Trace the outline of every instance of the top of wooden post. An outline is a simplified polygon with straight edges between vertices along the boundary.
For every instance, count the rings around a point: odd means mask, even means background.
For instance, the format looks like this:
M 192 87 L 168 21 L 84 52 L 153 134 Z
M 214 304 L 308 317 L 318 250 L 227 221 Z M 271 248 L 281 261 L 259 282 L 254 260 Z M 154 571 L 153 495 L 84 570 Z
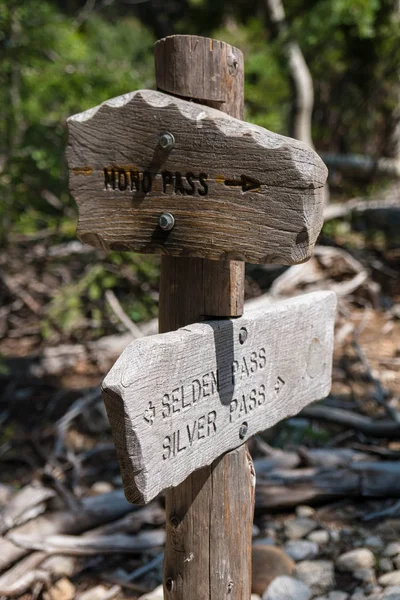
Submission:
M 222 41 L 204 37 L 185 35 L 174 35 L 159 40 L 154 46 L 155 58 L 156 79 L 158 89 L 187 99 L 194 99 L 204 104 L 209 105 L 237 118 L 243 118 L 244 61 L 242 51 Z

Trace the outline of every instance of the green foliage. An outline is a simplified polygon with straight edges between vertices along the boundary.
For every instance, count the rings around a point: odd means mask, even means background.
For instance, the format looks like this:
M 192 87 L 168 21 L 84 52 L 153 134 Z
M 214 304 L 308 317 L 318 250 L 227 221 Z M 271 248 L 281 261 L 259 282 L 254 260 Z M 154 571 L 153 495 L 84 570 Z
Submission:
M 213 36 L 241 49 L 244 55 L 245 63 L 245 119 L 271 130 L 287 134 L 288 115 L 290 108 L 290 89 L 287 76 L 281 65 L 279 54 L 279 45 L 270 42 L 263 22 L 259 19 L 252 18 L 246 24 L 240 26 L 232 22 L 225 27 L 213 32 Z
M 4 358 L 0 353 L 0 375 L 8 375 L 9 373 L 9 368 L 5 362 L 4 359 Z
M 90 264 L 80 278 L 76 282 L 62 286 L 54 295 L 48 308 L 46 318 L 42 324 L 42 336 L 51 340 L 57 330 L 63 336 L 79 339 L 81 330 L 89 327 L 95 337 L 105 334 L 109 326 L 110 319 L 115 326 L 119 321 L 106 304 L 105 299 L 105 293 L 108 289 L 120 291 L 119 296 L 128 316 L 134 321 L 139 322 L 149 320 L 157 315 L 157 298 L 152 291 L 157 285 L 159 273 L 157 260 L 151 256 L 140 256 L 136 254 L 127 252 L 123 253 L 111 252 L 103 262 L 95 264 Z
M 331 151 L 361 153 L 377 156 L 384 154 L 387 149 L 390 115 L 398 98 L 398 71 L 400 63 L 400 19 L 395 18 L 395 0 L 355 0 L 351 2 L 344 0 L 320 0 L 309 10 L 296 10 L 298 2 L 286 3 L 290 9 L 291 32 L 299 42 L 313 77 L 315 90 L 314 125 L 314 139 L 318 149 Z
M 90 12 L 86 0 L 67 2 L 44 0 L 0 0 L 0 244 L 9 244 L 9 236 L 17 233 L 28 234 L 42 228 L 57 233 L 57 242 L 76 238 L 76 208 L 69 195 L 64 155 L 66 144 L 66 118 L 112 97 L 143 87 L 154 87 L 153 44 L 155 37 L 176 32 L 213 36 L 241 48 L 245 57 L 245 119 L 286 135 L 293 99 L 284 45 L 287 39 L 275 38 L 264 3 L 257 0 L 237 0 L 227 3 L 222 0 L 165 0 L 162 10 L 155 12 L 150 2 L 142 4 L 97 2 Z M 393 114 L 398 101 L 398 71 L 400 63 L 400 18 L 394 18 L 395 0 L 289 0 L 283 0 L 288 22 L 288 36 L 298 41 L 313 76 L 315 95 L 313 138 L 319 151 L 364 153 L 377 156 L 386 151 L 393 126 Z M 98 265 L 95 260 L 80 268 L 74 284 L 63 285 L 52 298 L 41 333 L 51 337 L 55 330 L 78 338 L 80 327 L 89 323 L 96 336 L 107 331 L 107 322 L 115 318 L 103 300 L 106 289 L 116 289 L 126 312 L 136 322 L 156 315 L 157 259 L 125 253 L 112 253 Z M 357 195 L 352 183 L 347 183 L 342 195 Z
M 0 0 L 0 43 L 5 53 L 0 66 L 0 96 L 3 118 L 0 122 L 0 153 L 5 163 L 0 180 L 0 211 L 7 212 L 3 224 L 11 222 L 17 227 L 27 208 L 37 209 L 41 215 L 40 223 L 33 222 L 31 226 L 44 226 L 43 220 L 56 215 L 59 219 L 70 200 L 68 193 L 64 155 L 66 144 L 66 117 L 97 104 L 108 98 L 142 87 L 150 87 L 153 83 L 152 36 L 135 18 L 120 19 L 118 26 L 95 15 L 86 22 L 83 28 L 79 28 L 74 20 L 57 11 L 51 3 L 26 0 L 22 3 L 6 0 Z M 50 206 L 42 194 L 47 189 L 59 199 L 59 207 Z

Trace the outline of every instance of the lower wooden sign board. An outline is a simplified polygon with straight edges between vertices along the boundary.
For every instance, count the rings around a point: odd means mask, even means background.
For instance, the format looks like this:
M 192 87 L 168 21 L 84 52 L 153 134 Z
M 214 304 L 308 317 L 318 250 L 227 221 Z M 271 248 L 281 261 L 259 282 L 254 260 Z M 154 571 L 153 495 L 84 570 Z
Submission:
M 67 152 L 70 176 L 70 190 L 78 205 L 79 212 L 78 235 L 81 241 L 100 248 L 216 259 L 236 259 L 254 263 L 273 262 L 283 264 L 299 263 L 310 257 L 323 222 L 323 189 L 328 171 L 315 151 L 303 143 L 231 117 L 216 109 L 179 99 L 157 91 L 142 90 L 112 99 L 95 108 L 68 118 L 69 142 Z M 174 225 L 163 229 L 160 219 L 164 213 L 173 215 Z
M 308 404 L 327 395 L 330 391 L 333 347 L 333 333 L 336 298 L 333 292 L 315 292 L 270 305 L 267 310 L 250 312 L 243 317 L 194 324 L 175 331 L 136 340 L 127 347 L 104 380 L 102 390 L 121 468 L 125 494 L 128 500 L 135 503 L 147 503 L 165 488 L 178 485 L 193 471 L 209 464 L 224 453 L 240 445 L 256 433 L 271 427 L 284 418 L 295 415 Z

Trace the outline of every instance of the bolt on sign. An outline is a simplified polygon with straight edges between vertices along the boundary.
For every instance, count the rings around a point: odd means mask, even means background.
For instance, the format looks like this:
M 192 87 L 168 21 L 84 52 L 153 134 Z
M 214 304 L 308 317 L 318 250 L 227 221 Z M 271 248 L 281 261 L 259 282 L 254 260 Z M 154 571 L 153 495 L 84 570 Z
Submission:
M 276 262 L 287 265 L 303 262 L 310 257 L 322 224 L 322 201 L 327 169 L 316 153 L 306 145 L 234 118 L 212 108 L 183 100 L 157 91 L 142 90 L 116 98 L 68 119 L 69 139 L 67 154 L 70 173 L 70 189 L 79 207 L 78 235 L 82 241 L 99 248 L 221 260 L 232 259 L 258 263 Z M 136 340 L 126 348 L 102 383 L 103 396 L 118 453 L 126 496 L 131 502 L 147 503 L 164 489 L 180 484 L 189 474 L 244 443 L 251 436 L 300 411 L 308 403 L 327 396 L 331 383 L 335 295 L 329 292 L 316 292 L 272 305 L 262 312 L 252 311 L 242 317 L 194 324 L 172 332 Z
M 336 298 L 333 292 L 315 292 L 273 304 L 268 310 L 254 311 L 242 317 L 194 324 L 173 332 L 142 338 L 131 343 L 121 355 L 103 382 L 103 396 L 116 445 L 126 496 L 130 502 L 147 503 L 165 488 L 178 485 L 194 470 L 207 465 L 226 452 L 235 448 L 257 433 L 271 427 L 283 419 L 296 414 L 310 402 L 325 397 L 330 391 L 333 344 L 333 329 Z
M 256 263 L 296 264 L 309 258 L 322 225 L 323 188 L 328 171 L 317 154 L 305 144 L 231 117 L 215 109 L 176 98 L 157 91 L 141 90 L 118 97 L 68 119 L 69 139 L 67 154 L 70 177 L 70 190 L 79 207 L 78 237 L 83 241 L 98 248 L 216 259 L 233 259 Z

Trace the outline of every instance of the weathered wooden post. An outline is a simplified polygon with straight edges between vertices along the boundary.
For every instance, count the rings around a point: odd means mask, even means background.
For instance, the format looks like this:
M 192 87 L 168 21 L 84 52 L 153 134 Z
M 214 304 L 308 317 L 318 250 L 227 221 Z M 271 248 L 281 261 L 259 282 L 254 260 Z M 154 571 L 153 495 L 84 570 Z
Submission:
M 322 193 L 327 171 L 319 157 L 306 145 L 241 121 L 243 106 L 243 59 L 240 51 L 220 41 L 192 36 L 174 36 L 158 41 L 155 47 L 157 91 L 143 90 L 122 96 L 69 119 L 69 146 L 70 188 L 79 206 L 79 237 L 83 241 L 102 248 L 162 253 L 160 296 L 160 335 L 137 340 L 126 349 L 103 382 L 103 394 L 118 453 L 127 498 L 133 502 L 147 502 L 166 489 L 167 540 L 164 570 L 165 599 L 174 600 L 246 600 L 251 594 L 251 540 L 255 476 L 244 442 L 252 435 L 297 412 L 310 402 L 325 396 L 330 388 L 335 295 L 324 292 L 311 294 L 275 305 L 266 312 L 243 315 L 244 261 L 295 264 L 309 258 L 322 223 Z
M 255 477 L 251 458 L 245 444 L 215 460 L 212 464 L 194 472 L 182 483 L 166 491 L 166 510 L 167 538 L 164 565 L 164 592 L 177 600 L 183 600 L 191 597 L 243 599 L 249 598 L 251 593 L 251 552 L 254 505 Z M 244 91 L 244 64 L 242 52 L 223 42 L 194 36 L 174 36 L 156 42 L 155 49 L 156 85 L 162 91 L 212 106 L 237 119 L 243 119 Z M 159 321 L 159 332 L 171 331 L 186 325 L 217 317 L 236 317 L 242 315 L 244 302 L 244 260 L 211 260 L 206 258 L 163 256 L 161 266 Z M 238 222 L 232 221 L 231 235 L 235 237 L 241 220 L 238 214 Z M 214 213 L 214 219 L 218 220 L 218 204 L 210 208 Z M 193 215 L 192 228 L 200 227 Z

